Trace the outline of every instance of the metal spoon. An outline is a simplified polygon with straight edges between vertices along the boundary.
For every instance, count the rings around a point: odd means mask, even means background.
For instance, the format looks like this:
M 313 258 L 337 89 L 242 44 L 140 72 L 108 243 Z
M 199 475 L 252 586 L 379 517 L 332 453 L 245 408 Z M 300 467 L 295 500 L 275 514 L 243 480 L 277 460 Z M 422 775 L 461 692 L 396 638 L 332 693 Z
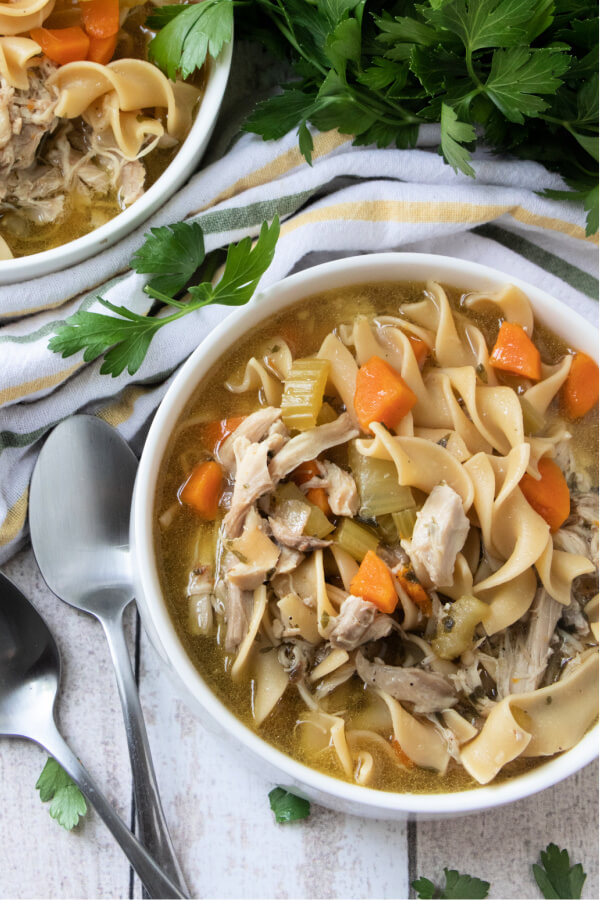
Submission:
M 54 716 L 56 700 L 60 678 L 60 658 L 58 648 L 50 631 L 39 613 L 16 586 L 0 572 L 0 735 L 29 738 L 44 747 L 63 767 L 99 814 L 128 857 L 151 897 L 156 898 L 180 898 L 184 896 L 131 833 L 109 804 L 90 775 L 71 751 L 57 729 Z
M 188 891 L 171 842 L 161 804 L 138 694 L 123 630 L 123 613 L 133 597 L 129 550 L 129 518 L 137 461 L 127 443 L 104 420 L 91 416 L 75 416 L 61 422 L 50 435 L 40 453 L 32 478 L 29 499 L 29 520 L 33 549 L 42 574 L 51 590 L 67 603 L 96 617 L 102 624 L 112 656 L 127 733 L 140 838 L 142 842 L 186 895 Z

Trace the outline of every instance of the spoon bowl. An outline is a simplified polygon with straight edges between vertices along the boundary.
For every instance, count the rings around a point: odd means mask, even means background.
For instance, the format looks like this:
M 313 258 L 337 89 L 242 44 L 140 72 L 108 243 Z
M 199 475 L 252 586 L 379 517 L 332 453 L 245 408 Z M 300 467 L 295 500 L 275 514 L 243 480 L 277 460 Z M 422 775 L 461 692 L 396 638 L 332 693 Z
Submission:
M 104 421 L 93 416 L 75 416 L 60 423 L 49 436 L 39 455 L 32 478 L 29 499 L 29 520 L 33 550 L 45 581 L 56 595 L 74 607 L 95 616 L 102 625 L 110 648 L 126 727 L 140 837 L 146 846 L 186 894 L 185 880 L 174 851 L 161 804 L 140 703 L 123 628 L 123 613 L 133 598 L 132 576 L 129 551 L 129 526 L 131 502 L 137 467 L 136 457 L 118 433 Z

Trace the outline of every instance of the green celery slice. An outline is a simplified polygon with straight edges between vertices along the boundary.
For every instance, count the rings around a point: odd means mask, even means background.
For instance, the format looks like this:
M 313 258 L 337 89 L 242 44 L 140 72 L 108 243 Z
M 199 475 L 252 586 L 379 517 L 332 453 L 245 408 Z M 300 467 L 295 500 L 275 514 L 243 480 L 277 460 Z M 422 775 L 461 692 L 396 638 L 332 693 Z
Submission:
M 410 487 L 399 484 L 396 466 L 392 461 L 373 458 L 362 455 L 357 448 L 355 442 L 350 442 L 348 460 L 357 485 L 361 504 L 359 512 L 360 516 L 366 518 L 376 518 L 380 516 L 401 511 L 415 506 L 415 500 Z
M 417 507 L 413 507 L 391 514 L 398 534 L 399 538 L 409 540 L 412 536 L 417 517 Z
M 276 506 L 281 503 L 288 503 L 301 504 L 305 507 L 309 507 L 309 516 L 304 528 L 304 533 L 310 536 L 322 539 L 332 532 L 335 527 L 334 525 L 318 506 L 309 501 L 297 485 L 292 482 L 288 482 L 278 485 L 274 493 L 274 497 Z
M 367 527 L 349 518 L 343 518 L 332 537 L 335 542 L 352 556 L 359 564 L 369 550 L 375 551 L 380 541 L 377 535 Z
M 283 421 L 288 428 L 302 431 L 307 430 L 316 426 L 319 413 L 323 404 L 323 397 L 330 369 L 330 364 L 328 360 L 313 358 L 294 359 L 288 378 L 285 379 L 283 395 L 281 404 Z

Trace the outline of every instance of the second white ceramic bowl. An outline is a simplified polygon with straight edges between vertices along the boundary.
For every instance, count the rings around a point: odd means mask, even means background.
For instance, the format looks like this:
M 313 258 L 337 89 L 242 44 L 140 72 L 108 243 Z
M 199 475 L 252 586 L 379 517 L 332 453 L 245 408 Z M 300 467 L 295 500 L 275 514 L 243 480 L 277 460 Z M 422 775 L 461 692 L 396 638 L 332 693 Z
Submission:
M 257 296 L 247 307 L 229 317 L 206 338 L 186 362 L 163 400 L 150 429 L 138 471 L 132 511 L 132 542 L 138 601 L 144 625 L 154 645 L 197 715 L 258 759 L 265 776 L 322 805 L 342 812 L 380 818 L 404 818 L 410 813 L 425 817 L 441 817 L 465 814 L 522 799 L 567 777 L 595 758 L 598 746 L 598 727 L 592 730 L 572 749 L 529 772 L 506 782 L 457 793 L 427 794 L 388 793 L 343 782 L 305 766 L 270 745 L 238 720 L 219 700 L 194 667 L 178 637 L 161 592 L 154 552 L 154 499 L 159 468 L 178 418 L 199 384 L 221 356 L 236 345 L 247 332 L 275 313 L 317 293 L 338 287 L 368 282 L 434 280 L 468 291 L 496 290 L 509 281 L 523 289 L 531 300 L 537 320 L 551 328 L 571 346 L 598 358 L 598 332 L 570 309 L 540 289 L 483 265 L 441 256 L 405 253 L 389 253 L 343 259 L 317 266 L 287 278 Z
M 61 271 L 105 250 L 123 238 L 146 220 L 177 191 L 194 172 L 206 148 L 214 128 L 225 91 L 230 71 L 233 46 L 232 42 L 226 44 L 216 60 L 209 59 L 206 84 L 195 119 L 188 135 L 171 163 L 157 180 L 136 202 L 112 219 L 91 232 L 66 244 L 29 256 L 0 261 L 0 284 L 11 284 Z

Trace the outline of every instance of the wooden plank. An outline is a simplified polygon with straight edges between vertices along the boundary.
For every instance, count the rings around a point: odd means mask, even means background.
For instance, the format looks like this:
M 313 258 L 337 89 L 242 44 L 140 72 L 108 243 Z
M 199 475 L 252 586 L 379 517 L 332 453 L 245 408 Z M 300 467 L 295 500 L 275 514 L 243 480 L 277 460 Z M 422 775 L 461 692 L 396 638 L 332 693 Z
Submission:
M 416 876 L 425 876 L 436 883 L 443 884 L 443 868 L 456 869 L 491 882 L 489 898 L 539 898 L 541 894 L 531 872 L 531 864 L 539 861 L 539 854 L 551 841 L 568 850 L 572 863 L 581 862 L 587 875 L 582 894 L 582 898 L 597 898 L 599 894 L 598 873 L 598 766 L 596 762 L 560 783 L 530 798 L 495 810 L 451 820 L 418 823 L 416 829 L 416 855 L 413 870 Z

